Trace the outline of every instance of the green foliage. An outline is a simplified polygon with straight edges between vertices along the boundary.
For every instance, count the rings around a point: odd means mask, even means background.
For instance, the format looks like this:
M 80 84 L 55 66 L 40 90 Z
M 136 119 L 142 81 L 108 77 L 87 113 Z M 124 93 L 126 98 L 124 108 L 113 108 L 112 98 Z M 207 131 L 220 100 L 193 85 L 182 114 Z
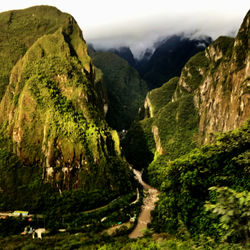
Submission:
M 60 195 L 56 189 L 51 187 L 48 183 L 44 183 L 41 177 L 41 169 L 39 165 L 35 166 L 25 166 L 20 162 L 14 154 L 10 153 L 7 148 L 2 146 L 0 153 L 0 210 L 4 211 L 23 210 L 27 210 L 31 213 L 48 213 L 57 214 L 61 218 L 63 214 L 77 213 L 88 210 L 108 204 L 112 200 L 116 198 L 118 194 L 117 192 L 109 192 L 109 187 L 89 192 L 87 192 L 81 189 L 75 190 L 64 190 Z M 113 180 L 119 185 L 128 179 L 120 170 L 116 165 L 114 174 L 117 179 Z M 130 187 L 125 187 L 121 193 L 126 193 Z M 3 140 L 1 140 L 2 144 L 7 142 Z M 123 204 L 120 200 L 119 204 Z M 53 218 L 52 221 L 54 221 L 56 217 Z M 111 161 L 110 165 L 113 166 Z
M 0 28 L 0 32 L 7 33 L 10 37 L 10 48 L 12 43 L 11 39 L 24 42 L 28 39 L 27 46 L 23 53 L 16 52 L 16 56 L 6 70 L 9 74 L 12 67 L 11 80 L 0 105 L 1 112 L 0 117 L 2 137 L 15 141 L 7 149 L 3 143 L 0 149 L 0 185 L 1 189 L 0 206 L 3 210 L 25 209 L 34 213 L 68 214 L 95 208 L 106 204 L 116 197 L 129 193 L 135 186 L 133 177 L 127 163 L 119 156 L 120 152 L 119 142 L 116 132 L 110 129 L 104 119 L 103 114 L 99 108 L 100 100 L 95 88 L 95 79 L 91 62 L 86 52 L 86 45 L 82 37 L 81 32 L 75 21 L 70 15 L 62 13 L 56 9 L 45 6 L 31 8 L 26 10 L 9 12 L 0 15 L 0 19 L 11 16 L 11 25 L 13 25 L 13 33 L 11 37 L 9 31 L 5 26 Z M 20 30 L 25 26 L 30 25 L 29 34 L 25 31 L 21 34 Z M 9 137 L 15 135 L 15 131 L 19 131 L 18 141 Z M 5 56 L 11 56 L 7 47 Z M 39 27 L 35 27 L 40 18 L 41 23 Z M 14 114 L 13 119 L 9 119 L 10 112 Z M 18 154 L 19 162 L 13 152 Z M 52 169 L 49 175 L 48 168 Z M 37 34 L 33 29 L 38 29 Z M 77 190 L 71 192 L 72 188 Z M 30 19 L 35 22 L 30 23 Z M 14 39 L 14 34 L 18 35 Z
M 153 115 L 157 115 L 156 114 L 159 110 L 170 102 L 175 91 L 178 83 L 179 77 L 175 77 L 171 79 L 166 83 L 164 84 L 159 88 L 153 90 L 148 93 L 148 98 L 149 98 L 152 105 L 152 109 Z
M 164 156 L 169 159 L 174 159 L 191 151 L 197 144 L 194 137 L 197 132 L 198 125 L 199 121 L 199 117 L 197 112 L 194 106 L 193 99 L 193 95 L 186 95 L 175 102 L 171 102 L 164 106 L 158 113 L 154 119 L 153 125 L 157 126 L 159 130 L 159 135 L 163 149 L 165 150 Z
M 36 40 L 44 35 L 51 34 L 53 33 L 61 27 L 66 27 L 70 19 L 70 15 L 61 12 L 54 7 L 44 6 L 36 6 L 24 10 L 12 11 L 5 12 L 0 14 L 0 35 L 1 39 L 0 42 L 1 49 L 0 54 L 0 101 L 6 88 L 6 87 L 9 82 L 9 78 L 11 70 L 20 58 L 25 54 L 28 49 Z
M 0 142 L 0 195 L 0 211 L 26 210 L 35 213 L 43 211 L 45 208 L 45 202 L 47 199 L 48 195 L 52 195 L 55 191 L 47 184 L 43 183 L 41 176 L 41 169 L 37 166 L 26 166 L 21 163 L 17 158 L 17 156 L 10 152 L 10 148 L 12 144 L 7 140 L 1 139 Z
M 98 190 L 103 190 L 110 192 L 111 186 L 114 194 L 123 194 L 132 189 L 130 180 L 134 180 L 126 163 L 119 155 L 119 141 L 115 140 L 115 132 L 108 127 L 100 110 L 98 98 L 91 76 L 83 66 L 80 55 L 71 56 L 72 44 L 67 41 L 67 36 L 61 28 L 54 33 L 43 36 L 34 43 L 13 69 L 13 79 L 5 95 L 6 107 L 4 102 L 1 105 L 4 111 L 0 119 L 4 121 L 8 119 L 8 111 L 14 107 L 15 116 L 3 133 L 6 137 L 7 132 L 17 128 L 22 134 L 18 146 L 20 150 L 19 158 L 28 165 L 39 162 L 39 168 L 53 166 L 52 176 L 46 176 L 45 170 L 40 176 L 47 179 L 55 188 L 62 190 L 76 188 L 82 188 L 86 193 Z M 79 40 L 79 44 L 84 44 L 83 40 Z M 64 172 L 65 167 L 69 172 Z M 10 88 L 14 90 L 12 94 Z
M 250 121 L 241 128 L 237 130 L 223 134 L 217 140 L 215 144 L 205 146 L 199 150 L 195 150 L 185 156 L 171 162 L 163 160 L 159 165 L 150 166 L 148 172 L 149 178 L 153 184 L 157 185 L 161 188 L 160 200 L 154 214 L 154 218 L 152 225 L 156 231 L 167 231 L 172 233 L 176 233 L 180 229 L 180 225 L 183 223 L 194 237 L 202 233 L 218 237 L 218 221 L 204 209 L 204 204 L 206 200 L 214 201 L 216 197 L 207 190 L 212 186 L 226 186 L 238 191 L 249 190 L 249 161 L 244 157 L 243 161 L 239 160 L 245 155 L 249 148 L 250 128 Z
M 192 91 L 193 91 L 198 88 L 199 84 L 200 85 L 203 78 L 203 77 L 202 73 L 207 70 L 207 68 L 209 64 L 209 62 L 206 56 L 204 51 L 198 53 L 192 57 L 190 59 L 186 64 L 182 71 L 182 76 L 181 76 L 185 81 L 185 82 L 191 90 Z
M 125 140 L 122 143 L 126 159 L 138 169 L 145 168 L 153 159 L 153 155 L 156 151 L 153 132 L 152 129 L 154 125 L 158 128 L 158 134 L 162 149 L 163 147 L 164 154 L 163 158 L 168 160 L 177 158 L 189 152 L 197 146 L 196 135 L 198 131 L 199 116 L 193 102 L 193 94 L 186 94 L 175 102 L 171 102 L 173 93 L 177 84 L 178 78 L 174 78 L 160 88 L 152 91 L 148 95 L 149 99 L 152 104 L 152 109 L 154 110 L 152 118 L 146 118 L 132 125 L 126 136 Z M 154 161 L 151 164 L 153 168 L 159 164 L 161 164 L 161 157 L 155 157 Z
M 130 129 L 126 135 L 125 139 L 121 141 L 122 149 L 123 147 L 123 152 L 128 162 L 138 169 L 141 169 L 147 167 L 149 163 L 153 160 L 153 156 L 155 145 L 153 135 L 151 131 L 152 129 L 152 125 L 153 119 L 149 118 L 142 121 L 133 123 Z
M 205 204 L 205 208 L 215 214 L 220 216 L 220 225 L 222 229 L 222 240 L 227 240 L 228 238 L 239 239 L 245 243 L 249 243 L 250 224 L 249 218 L 250 219 L 250 191 L 237 192 L 234 190 L 227 187 L 212 187 L 208 190 L 216 192 L 216 202 L 215 204 L 208 202 Z
M 143 104 L 144 99 L 147 91 L 146 83 L 141 79 L 137 71 L 130 66 L 125 60 L 116 55 L 112 53 L 106 52 L 99 52 L 92 55 L 94 65 L 101 69 L 103 73 L 104 84 L 106 88 L 108 99 L 108 105 L 109 105 L 107 114 L 106 119 L 109 125 L 113 128 L 119 131 L 124 129 L 128 129 L 137 116 L 138 110 Z
M 140 238 L 133 240 L 128 239 L 126 236 L 122 236 L 116 237 L 103 234 L 83 233 L 74 234 L 62 233 L 52 236 L 44 236 L 42 241 L 38 239 L 33 239 L 29 236 L 16 236 L 0 238 L 0 245 L 5 249 L 40 249 L 44 250 L 61 249 L 78 249 L 95 250 L 99 249 L 106 250 L 139 250 L 143 249 L 152 250 L 164 249 L 173 250 L 187 250 L 192 249 L 197 250 L 201 250 L 205 249 L 210 250 L 216 249 L 221 250 L 243 250 L 249 248 L 237 244 L 217 243 L 209 238 L 204 237 L 198 241 L 194 241 L 189 239 L 181 240 L 174 237 L 169 238 L 161 235 L 156 235 L 157 238 Z
M 136 196 L 134 192 L 111 200 L 112 196 L 108 196 L 105 192 L 88 193 L 88 194 L 81 193 L 82 195 L 76 193 L 74 194 L 71 192 L 66 193 L 61 196 L 54 197 L 54 199 L 50 201 L 50 208 L 46 211 L 45 216 L 46 226 L 53 231 L 59 228 L 66 228 L 67 231 L 74 232 L 84 231 L 89 232 L 93 231 L 98 232 L 117 223 L 119 221 L 126 222 L 130 219 L 129 214 L 133 215 L 137 209 L 134 205 L 130 205 L 131 202 L 135 200 Z M 101 223 L 101 218 L 107 217 L 106 221 Z
M 137 205 L 128 205 L 137 198 L 135 192 L 127 194 L 127 187 L 122 188 L 126 195 L 119 196 L 116 191 L 110 192 L 108 187 L 90 192 L 86 192 L 82 189 L 74 190 L 63 190 L 60 195 L 57 190 L 47 183 L 42 180 L 41 175 L 42 175 L 40 166 L 25 166 L 19 162 L 16 156 L 8 151 L 8 141 L 1 139 L 0 162 L 0 211 L 26 210 L 33 214 L 43 214 L 44 218 L 42 225 L 45 223 L 47 228 L 54 229 L 65 227 L 69 230 L 81 231 L 88 224 L 93 224 L 91 228 L 86 228 L 89 230 L 96 230 L 98 226 L 99 229 L 105 227 L 100 222 L 101 218 L 109 214 L 109 218 L 105 222 L 109 226 L 118 221 L 128 221 L 127 214 L 134 215 L 138 209 Z M 6 235 L 19 232 L 25 223 L 23 222 L 13 221 L 12 231 L 5 227 L 8 223 L 12 226 L 12 220 L 10 217 L 10 221 L 1 220 L 2 230 L 2 234 Z M 121 185 L 119 182 L 127 181 L 126 175 L 120 176 L 121 172 L 117 166 L 114 174 L 117 178 L 117 185 Z M 124 213 L 118 211 L 122 208 L 124 209 Z

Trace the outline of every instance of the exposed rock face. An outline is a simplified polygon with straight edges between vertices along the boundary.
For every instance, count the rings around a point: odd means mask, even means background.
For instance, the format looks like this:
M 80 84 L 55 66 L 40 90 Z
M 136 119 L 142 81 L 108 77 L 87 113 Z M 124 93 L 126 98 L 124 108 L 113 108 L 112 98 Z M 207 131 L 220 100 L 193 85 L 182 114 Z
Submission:
M 248 118 L 250 114 L 250 105 L 249 101 L 250 95 L 250 77 L 249 30 L 249 25 L 250 15 L 248 13 L 235 39 L 227 37 L 220 37 L 203 51 L 199 53 L 189 60 L 183 69 L 175 92 L 172 98 L 172 102 L 176 102 L 185 95 L 192 94 L 194 99 L 194 104 L 199 114 L 200 118 L 198 136 L 199 145 L 209 143 L 214 139 L 214 134 L 218 132 L 224 132 L 235 129 L 244 123 Z M 150 98 L 149 94 L 146 98 Z M 151 102 L 147 99 L 147 103 Z
M 150 118 L 151 116 L 151 119 L 154 115 L 153 114 L 153 109 L 149 96 L 149 94 L 148 94 L 145 99 L 144 106 L 145 111 L 148 111 L 149 115 Z
M 235 129 L 244 123 L 250 115 L 250 104 L 249 100 L 250 96 L 250 70 L 249 66 L 250 62 L 249 45 L 249 28 L 250 14 L 248 13 L 234 41 L 230 41 L 228 49 L 223 48 L 223 40 L 227 38 L 218 39 L 217 43 L 213 44 L 206 49 L 205 54 L 209 61 L 210 71 L 207 71 L 198 89 L 195 93 L 195 97 L 197 100 L 197 106 L 200 115 L 199 134 L 200 143 L 209 143 L 213 138 L 212 134 L 215 132 L 224 132 Z
M 194 99 L 194 104 L 199 114 L 200 118 L 198 136 L 198 140 L 200 144 L 210 143 L 214 138 L 214 133 L 220 132 L 224 132 L 235 129 L 244 123 L 248 118 L 250 114 L 250 105 L 249 101 L 250 95 L 250 77 L 249 30 L 249 23 L 250 15 L 248 13 L 235 39 L 227 37 L 220 37 L 203 51 L 195 55 L 184 67 L 175 92 L 172 98 L 172 102 L 176 102 L 185 95 L 192 94 Z
M 148 93 L 145 101 L 145 106 L 144 119 L 138 123 L 144 133 L 145 138 L 149 141 L 151 140 L 147 133 L 149 125 L 151 129 L 155 143 L 155 152 L 165 155 L 169 159 L 173 159 L 187 153 L 197 146 L 209 143 L 213 141 L 216 133 L 229 131 L 237 128 L 247 121 L 250 115 L 250 73 L 249 28 L 250 12 L 248 12 L 235 39 L 228 37 L 220 37 L 205 49 L 194 56 L 186 63 L 182 70 L 180 78 L 170 80 L 161 87 L 153 90 Z
M 82 33 L 74 19 L 70 15 L 61 13 L 57 9 L 54 14 L 59 13 L 62 22 L 52 34 L 45 34 L 36 40 L 19 59 L 11 71 L 8 85 L 0 104 L 0 117 L 1 131 L 5 137 L 9 137 L 13 142 L 13 150 L 22 162 L 31 165 L 37 162 L 43 169 L 43 179 L 57 186 L 59 190 L 73 188 L 81 188 L 87 191 L 106 188 L 118 192 L 123 189 L 126 181 L 128 190 L 131 182 L 127 178 L 131 173 L 121 158 L 118 134 L 109 128 L 104 119 L 102 98 L 98 93 L 98 78 L 90 58 L 87 53 L 87 47 L 82 37 Z M 120 173 L 124 176 L 120 182 Z M 39 6 L 33 10 L 39 11 Z M 119 173 L 114 174 L 119 168 Z M 46 7 L 49 11 L 52 7 Z
M 154 136 L 155 146 L 156 144 L 156 150 L 160 155 L 164 154 L 164 150 L 161 144 L 160 138 L 159 135 L 159 130 L 157 126 L 153 126 L 152 128 L 152 132 Z

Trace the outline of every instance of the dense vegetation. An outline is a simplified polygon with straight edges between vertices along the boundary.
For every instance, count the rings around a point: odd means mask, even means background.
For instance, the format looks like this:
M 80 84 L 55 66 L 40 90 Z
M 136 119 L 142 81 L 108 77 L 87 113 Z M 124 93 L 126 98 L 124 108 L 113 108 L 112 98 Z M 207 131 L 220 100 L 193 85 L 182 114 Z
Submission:
M 164 232 L 179 233 L 186 227 L 193 237 L 203 234 L 209 235 L 217 238 L 224 237 L 226 228 L 232 230 L 228 241 L 244 242 L 248 241 L 249 228 L 248 215 L 243 213 L 249 209 L 249 193 L 241 194 L 236 192 L 245 192 L 250 190 L 249 181 L 249 171 L 250 121 L 241 128 L 237 130 L 220 135 L 214 144 L 205 146 L 190 153 L 174 161 L 163 160 L 157 164 L 156 162 L 148 167 L 148 178 L 151 184 L 161 189 L 160 199 L 157 207 L 154 213 L 154 219 L 151 226 L 158 232 Z M 219 202 L 214 211 L 218 213 L 220 203 L 226 209 L 228 209 L 229 215 L 219 223 L 218 219 L 211 213 L 205 209 L 205 202 L 208 201 L 213 204 L 217 201 L 217 197 Z M 231 207 L 230 202 L 233 197 L 232 193 L 224 198 L 223 204 L 222 202 L 222 195 L 217 195 L 216 191 L 220 192 L 220 189 L 211 189 L 212 186 L 224 187 L 228 187 L 234 190 L 234 196 L 241 198 L 239 205 L 235 202 L 235 208 Z M 240 233 L 240 228 L 236 229 L 232 224 L 239 220 L 239 216 L 243 217 L 239 222 L 245 229 L 247 233 Z M 230 223 L 229 228 L 224 225 Z M 226 211 L 219 214 L 225 215 Z M 235 214 L 240 212 L 240 215 Z
M 108 52 L 98 52 L 91 54 L 92 59 L 95 66 L 102 70 L 103 76 L 104 86 L 106 87 L 108 102 L 108 109 L 106 119 L 109 125 L 116 130 L 121 131 L 124 129 L 128 129 L 137 116 L 139 108 L 143 105 L 143 102 L 146 95 L 147 89 L 146 83 L 141 79 L 137 71 L 133 68 L 124 60 L 118 56 L 112 53 Z
M 61 27 L 66 28 L 71 21 L 73 20 L 71 16 L 67 14 L 61 12 L 57 9 L 53 7 L 45 6 L 38 6 L 30 8 L 24 10 L 12 11 L 1 13 L 0 18 L 0 44 L 1 48 L 0 53 L 0 99 L 1 99 L 9 82 L 9 78 L 11 70 L 17 62 L 26 52 L 31 45 L 41 36 L 53 33 Z
M 176 89 L 179 78 L 175 77 L 161 87 L 161 88 L 153 90 L 147 94 L 151 108 L 144 110 L 144 119 L 135 123 L 130 129 L 125 139 L 122 143 L 127 160 L 137 168 L 145 168 L 153 159 L 155 154 L 155 160 L 158 161 L 162 158 L 158 156 L 160 150 L 164 157 L 170 159 L 174 159 L 189 152 L 198 145 L 195 140 L 195 136 L 198 131 L 199 116 L 193 102 L 193 94 L 186 93 L 188 91 L 183 92 L 182 97 L 174 102 L 171 101 Z M 158 128 L 158 132 L 153 132 L 154 128 Z M 156 142 L 159 137 L 158 146 Z
M 154 139 L 151 131 L 152 129 L 152 124 L 153 120 L 149 118 L 149 119 L 144 120 L 137 123 L 133 123 L 131 127 L 127 133 L 125 138 L 121 142 L 121 147 L 122 145 L 124 155 L 125 155 L 128 162 L 138 169 L 142 169 L 148 166 L 151 161 L 152 161 L 154 157 L 155 145 Z
M 8 57 L 6 61 L 6 68 L 0 70 L 0 76 L 6 75 L 9 81 L 0 86 L 2 92 L 0 107 L 0 211 L 26 210 L 34 215 L 32 222 L 16 218 L 10 218 L 0 219 L 1 229 L 0 236 L 4 236 L 19 233 L 23 230 L 24 226 L 31 223 L 35 227 L 45 227 L 54 233 L 60 228 L 66 228 L 69 232 L 88 231 L 99 231 L 107 228 L 118 222 L 126 222 L 138 212 L 140 203 L 130 205 L 136 198 L 136 184 L 126 161 L 121 157 L 118 134 L 110 128 L 104 119 L 102 108 L 100 70 L 95 69 L 87 53 L 87 48 L 79 28 L 71 16 L 49 7 L 35 7 L 20 12 L 16 11 L 0 14 L 0 19 L 11 15 L 11 24 L 17 37 L 13 38 L 9 35 L 11 45 L 14 40 L 18 42 L 26 42 L 22 35 L 30 41 L 23 53 L 18 51 L 13 58 L 8 48 L 0 53 L 6 53 L 1 59 Z M 27 15 L 34 15 L 33 23 L 28 23 L 31 34 L 37 29 L 37 33 L 31 37 L 19 34 L 22 24 L 26 23 Z M 41 14 L 41 30 L 36 26 Z M 3 24 L 0 32 L 7 32 Z M 104 223 L 100 223 L 103 217 L 107 217 Z M 48 20 L 53 19 L 56 24 Z M 13 61 L 8 61 L 11 57 Z
M 25 19 L 27 14 L 39 12 L 38 16 L 43 14 L 42 20 L 51 19 L 52 13 L 61 18 L 55 32 L 51 34 L 46 33 L 32 44 L 11 71 L 9 84 L 0 104 L 1 116 L 0 114 L 1 136 L 13 141 L 13 150 L 24 165 L 31 166 L 38 166 L 36 172 L 42 180 L 50 183 L 52 187 L 61 191 L 67 189 L 80 189 L 88 194 L 90 192 L 98 192 L 108 199 L 111 190 L 111 197 L 131 192 L 133 188 L 133 178 L 126 162 L 120 155 L 119 140 L 117 132 L 110 129 L 105 121 L 101 105 L 102 101 L 96 88 L 97 81 L 94 67 L 87 53 L 87 47 L 82 37 L 81 30 L 71 16 L 60 12 L 54 8 L 46 7 L 34 7 L 26 10 L 13 12 L 13 18 L 12 23 L 20 26 Z M 44 15 L 44 9 L 48 9 L 48 15 Z M 27 167 L 27 173 L 33 168 Z M 36 26 L 36 21 L 30 27 Z M 0 17 L 8 14 L 4 13 Z M 98 204 L 98 199 L 94 199 Z
M 39 239 L 32 240 L 30 236 L 13 236 L 0 239 L 1 246 L 6 249 L 20 249 L 24 250 L 33 249 L 75 249 L 98 250 L 96 249 L 105 250 L 139 250 L 143 249 L 150 250 L 166 249 L 171 250 L 188 250 L 192 249 L 197 250 L 209 249 L 228 250 L 237 250 L 248 249 L 239 244 L 225 243 L 217 243 L 210 238 L 203 238 L 198 241 L 195 241 L 191 239 L 179 239 L 163 234 L 154 239 L 150 237 L 145 237 L 134 240 L 130 240 L 125 236 L 119 236 L 115 237 L 104 234 L 85 233 L 85 234 L 80 233 L 76 234 L 63 233 L 52 236 L 45 236 L 42 241 Z M 122 234 L 122 232 L 118 232 L 118 234 Z
M 151 184 L 161 189 L 160 199 L 156 208 L 150 228 L 145 234 L 152 234 L 152 230 L 159 233 L 166 232 L 169 233 L 158 237 L 160 239 L 145 238 L 134 241 L 129 240 L 125 237 L 111 238 L 106 235 L 96 235 L 90 231 L 105 230 L 105 226 L 97 222 L 108 213 L 111 220 L 106 226 L 110 226 L 113 221 L 127 221 L 130 208 L 126 207 L 125 214 L 116 211 L 136 198 L 133 194 L 116 202 L 101 210 L 84 213 L 74 213 L 82 210 L 81 205 L 87 204 L 86 200 L 82 202 L 76 199 L 85 196 L 70 192 L 65 192 L 57 198 L 50 193 L 51 209 L 46 218 L 49 228 L 53 229 L 53 225 L 57 228 L 64 225 L 70 231 L 81 231 L 86 233 L 76 236 L 68 234 L 52 236 L 47 236 L 41 245 L 41 241 L 32 241 L 28 238 L 13 237 L 0 239 L 2 246 L 20 246 L 24 248 L 35 247 L 50 249 L 64 247 L 70 247 L 85 249 L 175 249 L 202 249 L 206 248 L 215 249 L 247 249 L 249 229 L 249 180 L 249 167 L 250 121 L 240 128 L 240 129 L 220 135 L 215 143 L 195 150 L 188 154 L 174 161 L 165 161 L 149 166 L 148 175 Z M 11 232 L 20 232 L 24 224 L 23 220 L 17 221 L 9 219 L 12 226 Z M 14 156 L 8 155 L 8 157 L 0 157 L 9 165 L 18 163 Z M 4 235 L 8 234 L 8 230 L 3 230 Z M 21 190 L 27 193 L 27 187 Z M 92 227 L 86 227 L 90 222 Z M 245 247 L 237 243 L 242 242 Z M 97 199 L 102 198 L 96 194 Z M 29 196 L 30 202 L 33 196 Z M 169 235 L 175 233 L 175 237 Z M 5 219 L 0 222 L 5 223 Z M 132 209 L 131 216 L 134 213 Z
M 33 214 L 41 214 L 53 216 L 54 217 L 49 219 L 51 224 L 56 224 L 53 222 L 61 220 L 62 216 L 67 214 L 76 217 L 78 213 L 93 209 L 109 204 L 114 210 L 114 204 L 110 203 L 112 200 L 116 199 L 118 194 L 114 192 L 106 192 L 105 189 L 86 192 L 82 189 L 72 190 L 65 190 L 60 193 L 58 192 L 57 188 L 53 187 L 48 183 L 44 183 L 42 177 L 42 170 L 39 164 L 31 166 L 22 164 L 18 159 L 16 155 L 10 152 L 11 143 L 5 139 L 1 139 L 0 142 L 1 149 L 0 154 L 0 211 L 26 210 Z M 129 200 L 125 204 L 135 197 L 134 191 L 126 196 L 121 196 L 117 201 L 115 206 L 123 204 L 122 200 Z
M 142 106 L 146 88 L 138 73 L 119 57 L 107 52 L 92 53 L 93 61 L 99 68 L 95 68 L 87 53 L 87 48 L 79 28 L 72 17 L 48 6 L 43 6 L 20 11 L 11 11 L 0 14 L 0 67 L 0 211 L 27 210 L 31 213 L 32 221 L 26 218 L 0 217 L 0 248 L 7 249 L 241 249 L 249 247 L 250 185 L 249 179 L 250 169 L 250 121 L 236 130 L 219 135 L 215 143 L 198 148 L 199 126 L 201 115 L 200 106 L 206 91 L 199 93 L 203 79 L 210 81 L 212 88 L 221 87 L 223 96 L 228 96 L 232 82 L 227 80 L 246 66 L 248 27 L 242 26 L 235 44 L 232 38 L 220 37 L 206 51 L 199 52 L 186 63 L 179 77 L 173 78 L 157 89 L 151 91 L 147 94 L 144 108 Z M 142 239 L 129 240 L 127 235 L 137 223 L 128 222 L 137 218 L 142 203 L 143 191 L 136 184 L 127 162 L 122 156 L 117 132 L 109 128 L 104 118 L 103 105 L 108 103 L 109 107 L 106 118 L 110 126 L 119 130 L 127 129 L 137 116 L 122 143 L 123 152 L 129 162 L 139 169 L 144 168 L 144 178 L 161 192 L 152 220 Z M 169 55 L 174 56 L 176 48 L 173 44 L 185 42 L 191 54 L 193 46 L 198 49 L 200 41 L 186 41 L 177 37 L 173 37 L 159 46 L 151 60 L 153 71 L 147 69 L 144 76 L 153 84 L 161 84 L 167 74 L 178 71 L 177 63 L 186 55 L 183 50 L 171 62 L 171 72 L 166 70 L 161 55 L 162 51 L 173 50 Z M 43 241 L 32 240 L 27 236 L 10 236 L 19 233 L 29 224 L 36 228 L 44 227 L 50 231 Z M 66 229 L 61 235 L 57 233 L 60 228 Z M 243 112 L 241 103 L 237 113 Z M 231 60 L 236 62 L 229 67 Z M 221 69 L 225 76 L 219 75 Z
M 237 47 L 241 45 L 245 48 L 246 44 L 246 34 L 248 34 L 249 25 L 246 17 L 236 38 L 225 37 L 223 36 L 218 38 L 203 51 L 201 51 L 189 59 L 183 68 L 179 78 L 173 78 L 159 88 L 151 90 L 147 95 L 144 106 L 146 108 L 141 110 L 139 117 L 141 119 L 133 124 L 128 132 L 123 144 L 124 152 L 127 160 L 137 168 L 146 168 L 150 162 L 157 165 L 161 162 L 175 159 L 190 152 L 191 150 L 215 139 L 214 132 L 220 132 L 225 130 L 234 129 L 236 125 L 233 116 L 224 116 L 231 110 L 239 126 L 245 121 L 249 115 L 247 88 L 248 77 L 247 73 L 237 66 Z M 248 57 L 248 53 L 242 53 L 245 57 L 241 60 L 245 66 Z M 138 159 L 133 155 L 139 155 Z M 242 105 L 240 110 L 239 105 Z

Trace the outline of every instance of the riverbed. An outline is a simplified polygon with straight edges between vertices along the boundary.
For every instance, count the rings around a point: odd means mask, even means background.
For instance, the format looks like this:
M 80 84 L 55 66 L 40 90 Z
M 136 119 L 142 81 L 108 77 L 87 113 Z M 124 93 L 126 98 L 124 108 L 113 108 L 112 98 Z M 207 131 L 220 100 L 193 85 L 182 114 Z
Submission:
M 155 209 L 155 204 L 158 200 L 158 197 L 159 191 L 146 183 L 142 180 L 142 172 L 139 171 L 135 169 L 133 169 L 135 176 L 138 181 L 143 187 L 144 193 L 146 194 L 143 200 L 143 203 L 140 214 L 139 213 L 137 224 L 134 230 L 129 234 L 129 238 L 133 238 L 142 237 L 143 235 L 142 231 L 146 229 L 147 228 L 147 224 L 151 222 L 151 211 Z

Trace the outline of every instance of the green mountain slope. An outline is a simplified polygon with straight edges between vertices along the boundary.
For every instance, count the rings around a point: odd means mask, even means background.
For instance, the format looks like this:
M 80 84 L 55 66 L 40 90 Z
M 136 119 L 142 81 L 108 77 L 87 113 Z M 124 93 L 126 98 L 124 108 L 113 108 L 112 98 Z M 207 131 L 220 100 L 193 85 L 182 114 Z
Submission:
M 10 73 L 12 68 L 17 62 L 26 52 L 31 45 L 40 37 L 47 34 L 52 34 L 61 27 L 68 30 L 73 29 L 73 23 L 76 23 L 71 16 L 65 13 L 60 12 L 59 10 L 53 7 L 45 6 L 38 6 L 23 10 L 3 12 L 0 16 L 0 48 L 1 46 L 0 55 L 0 99 L 3 96 L 5 89 L 8 84 Z M 74 49 L 76 53 L 82 53 L 81 59 L 85 61 L 85 55 L 83 48 L 79 48 L 76 39 L 74 42 L 73 32 L 71 32 L 72 50 Z M 81 33 L 80 29 L 75 27 L 76 28 L 75 32 Z
M 248 239 L 242 230 L 245 226 L 245 232 L 249 231 L 246 218 L 247 216 L 244 211 L 249 211 L 249 192 L 250 188 L 249 184 L 249 166 L 250 160 L 249 156 L 250 136 L 250 123 L 249 121 L 237 130 L 221 134 L 212 145 L 207 145 L 173 161 L 163 160 L 157 164 L 152 164 L 148 170 L 148 177 L 153 185 L 157 186 L 161 191 L 159 202 L 154 215 L 154 219 L 152 223 L 153 228 L 158 232 L 167 231 L 176 234 L 181 234 L 185 227 L 193 237 L 203 234 L 209 235 L 218 240 L 222 236 L 229 235 L 228 242 L 243 242 Z M 218 214 L 224 215 L 219 222 L 218 218 L 205 209 L 205 204 L 207 200 L 214 204 L 219 196 L 213 189 L 208 189 L 213 186 L 230 188 L 236 191 L 236 196 L 223 196 L 224 205 L 221 209 L 217 208 Z
M 95 70 L 87 53 L 87 47 L 82 37 L 82 33 L 74 19 L 70 15 L 62 13 L 52 7 L 43 6 L 30 8 L 26 10 L 8 12 L 0 14 L 0 19 L 12 19 L 1 26 L 0 31 L 14 43 L 24 43 L 26 48 L 11 57 L 11 42 L 8 49 L 5 43 L 6 50 L 2 50 L 1 64 L 3 59 L 9 57 L 5 71 L 0 72 L 1 79 L 7 79 L 9 83 L 5 88 L 6 82 L 2 82 L 2 90 L 4 94 L 0 104 L 0 113 L 1 136 L 5 138 L 11 146 L 11 150 L 16 154 L 21 162 L 28 166 L 36 165 L 41 171 L 41 178 L 59 191 L 75 188 L 80 189 L 85 192 L 100 191 L 106 193 L 112 192 L 117 195 L 130 191 L 132 187 L 131 181 L 132 177 L 127 164 L 120 156 L 119 138 L 116 132 L 110 129 L 106 123 L 101 106 L 102 101 L 97 90 L 98 80 L 95 76 Z M 6 33 L 10 24 L 15 27 L 12 34 Z M 3 178 L 0 184 L 3 189 Z M 31 20 L 26 17 L 31 15 Z M 19 33 L 15 34 L 15 28 Z M 10 170 L 9 175 L 13 174 Z
M 106 119 L 109 125 L 113 128 L 119 131 L 124 129 L 128 129 L 137 116 L 139 108 L 142 106 L 147 90 L 146 84 L 140 77 L 137 71 L 128 64 L 125 60 L 114 54 L 109 52 L 95 52 L 97 53 L 92 53 L 91 57 L 95 66 L 99 68 L 103 73 L 103 77 L 104 85 L 106 88 L 108 101 Z

